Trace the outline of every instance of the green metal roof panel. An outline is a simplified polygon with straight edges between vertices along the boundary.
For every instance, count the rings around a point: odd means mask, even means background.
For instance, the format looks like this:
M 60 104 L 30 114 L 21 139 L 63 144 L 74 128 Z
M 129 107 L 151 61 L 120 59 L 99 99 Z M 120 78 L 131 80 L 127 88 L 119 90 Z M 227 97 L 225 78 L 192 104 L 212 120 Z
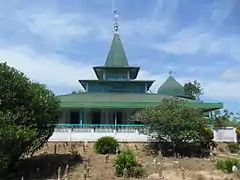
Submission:
M 66 108 L 80 108 L 78 107 L 85 108 L 143 108 L 149 106 L 159 105 L 165 97 L 166 98 L 171 98 L 171 96 L 167 96 L 156 94 L 144 93 L 146 94 L 132 93 L 126 93 L 128 94 L 120 93 L 89 93 L 85 92 L 85 93 L 72 94 L 68 95 L 63 95 L 59 96 L 59 97 L 61 101 L 61 107 Z M 198 101 L 186 99 L 187 103 L 187 106 L 195 108 L 210 109 L 219 109 L 223 108 L 223 103 L 203 103 Z
M 128 103 L 124 102 L 118 103 L 120 102 L 102 102 L 100 103 L 62 103 L 61 106 L 63 108 L 144 108 L 150 106 L 154 106 L 159 105 L 162 103 L 160 102 L 131 102 L 133 103 L 128 102 Z M 198 108 L 208 110 L 212 110 L 221 109 L 223 108 L 223 104 L 221 103 L 187 103 L 186 106 L 194 108 Z
M 105 66 L 112 67 L 127 67 L 129 66 L 127 58 L 121 41 L 119 36 L 120 35 L 115 33 L 112 41 L 109 53 L 107 59 L 105 63 Z
M 160 86 L 158 90 L 158 94 L 174 96 L 185 96 L 184 88 L 174 77 L 170 76 L 162 85 L 163 86 Z

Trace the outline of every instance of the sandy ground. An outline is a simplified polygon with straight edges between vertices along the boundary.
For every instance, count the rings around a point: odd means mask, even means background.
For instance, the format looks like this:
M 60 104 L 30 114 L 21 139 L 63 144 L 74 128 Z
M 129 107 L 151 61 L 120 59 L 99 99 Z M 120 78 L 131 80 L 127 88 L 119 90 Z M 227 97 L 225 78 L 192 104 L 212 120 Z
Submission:
M 32 160 L 25 164 L 19 171 L 17 176 L 9 178 L 13 180 L 24 177 L 24 180 L 35 180 L 57 179 L 58 174 L 61 174 L 62 179 L 66 178 L 66 180 L 82 180 L 86 175 L 86 179 L 97 180 L 105 180 L 124 179 L 115 177 L 114 164 L 115 155 L 109 156 L 106 161 L 106 156 L 94 153 L 92 143 L 58 143 L 54 144 L 52 143 L 47 145 L 34 155 L 35 161 Z M 219 157 L 212 159 L 186 158 L 180 159 L 168 158 L 164 158 L 157 156 L 153 156 L 150 151 L 146 150 L 145 144 L 122 144 L 122 149 L 131 149 L 135 151 L 138 160 L 142 165 L 143 163 L 146 176 L 141 179 L 160 179 L 155 176 L 162 173 L 162 179 L 171 180 L 180 180 L 184 179 L 201 180 L 240 180 L 240 172 L 238 177 L 236 174 L 225 174 L 222 172 L 215 170 L 214 164 L 217 158 L 229 157 L 231 155 L 225 151 L 225 147 L 220 146 Z M 81 153 L 82 159 L 73 159 L 72 151 Z

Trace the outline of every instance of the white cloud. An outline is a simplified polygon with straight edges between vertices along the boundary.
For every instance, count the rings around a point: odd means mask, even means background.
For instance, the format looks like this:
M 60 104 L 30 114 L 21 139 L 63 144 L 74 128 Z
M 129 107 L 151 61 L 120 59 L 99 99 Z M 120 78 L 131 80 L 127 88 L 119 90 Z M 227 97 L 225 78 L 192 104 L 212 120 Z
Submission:
M 133 41 L 129 41 L 129 43 L 134 42 L 132 43 L 140 42 L 138 41 L 140 40 L 135 38 L 140 36 L 142 41 L 143 39 L 148 41 L 155 37 L 157 35 L 165 35 L 167 32 L 166 28 L 169 23 L 167 20 L 158 21 L 158 20 L 151 18 L 139 18 L 132 20 L 127 20 L 123 21 L 120 17 L 119 22 L 119 30 L 121 37 L 134 39 Z M 94 31 L 95 33 L 96 39 L 101 40 L 107 40 L 109 41 L 112 37 L 113 30 L 112 23 L 111 19 L 102 19 L 99 21 L 91 21 L 93 22 L 92 27 L 96 30 Z
M 88 25 L 84 23 L 83 22 L 83 18 L 81 15 L 71 14 L 64 14 L 53 12 L 44 12 L 42 13 L 34 14 L 29 16 L 26 23 L 27 23 L 31 32 L 41 36 L 47 39 L 50 39 L 56 41 L 56 42 L 69 41 L 76 38 L 80 40 L 89 34 L 92 30 L 92 28 Z
M 240 36 L 236 35 L 236 36 L 232 35 L 224 37 L 215 35 L 210 32 L 206 31 L 202 31 L 200 27 L 196 26 L 191 26 L 193 27 L 189 27 L 185 28 L 175 35 L 174 34 L 171 40 L 165 43 L 157 43 L 152 46 L 153 48 L 171 53 L 177 54 L 188 53 L 196 53 L 201 51 L 204 52 L 214 54 L 220 54 L 228 56 L 236 60 L 240 60 Z
M 166 17 L 168 17 L 168 18 L 174 15 L 176 12 L 179 6 L 179 0 L 172 0 L 168 1 L 162 0 L 157 0 L 157 2 L 153 11 L 154 14 Z
M 6 47 L 0 49 L 0 62 L 6 62 L 10 65 L 18 69 L 28 75 L 31 79 L 36 80 L 49 86 L 60 89 L 65 87 L 69 88 L 73 90 L 81 87 L 78 80 L 82 78 L 85 79 L 92 78 L 96 78 L 92 70 L 92 65 L 86 63 L 82 63 L 85 61 L 75 61 L 66 58 L 62 56 L 59 56 L 55 54 L 51 55 L 41 55 L 33 50 L 26 46 L 14 46 L 12 47 Z
M 212 20 L 218 24 L 221 24 L 229 15 L 234 7 L 236 3 L 236 0 L 218 0 L 213 3 L 213 7 L 212 7 L 213 9 L 211 17 L 211 21 Z
M 240 82 L 226 82 L 218 81 L 214 81 L 212 82 L 208 82 L 204 87 L 205 96 L 209 97 L 210 98 L 215 98 L 220 100 L 223 99 L 233 100 L 238 101 L 238 100 L 240 97 L 239 88 L 240 90 Z
M 194 53 L 200 50 L 204 45 L 208 39 L 209 34 L 202 34 L 198 36 L 190 36 L 188 37 L 179 35 L 173 39 L 176 39 L 166 44 L 157 44 L 153 45 L 154 48 L 168 52 L 177 54 L 188 53 Z
M 222 80 L 229 81 L 239 81 L 240 83 L 240 67 L 236 68 L 234 68 L 225 70 L 221 75 L 220 77 Z
M 86 37 L 93 37 L 98 40 L 108 40 L 108 41 L 112 38 L 113 28 L 113 18 L 109 17 L 109 18 L 100 16 L 93 12 L 68 12 L 68 13 L 55 10 L 49 10 L 43 9 L 36 12 L 28 11 L 20 11 L 12 16 L 17 16 L 16 19 L 23 23 L 25 27 L 27 27 L 30 32 L 41 37 L 48 42 L 52 41 L 56 44 L 69 42 L 72 40 L 82 40 Z M 135 35 L 140 36 L 144 36 L 149 38 L 153 38 L 154 36 L 167 33 L 166 27 L 170 22 L 166 19 L 158 20 L 154 17 L 142 18 L 143 17 L 136 18 L 132 20 L 123 20 L 120 15 L 119 21 L 120 27 L 120 34 L 126 38 L 131 37 Z

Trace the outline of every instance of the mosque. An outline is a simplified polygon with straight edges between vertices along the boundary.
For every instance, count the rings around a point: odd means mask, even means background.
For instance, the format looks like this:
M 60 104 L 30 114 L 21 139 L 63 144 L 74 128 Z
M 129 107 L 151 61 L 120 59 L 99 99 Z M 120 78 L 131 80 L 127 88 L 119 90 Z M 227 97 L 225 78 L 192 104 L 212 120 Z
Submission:
M 118 19 L 115 17 L 113 38 L 105 64 L 102 66 L 95 66 L 93 69 L 98 79 L 85 80 L 82 79 L 78 81 L 84 88 L 85 92 L 83 92 L 59 96 L 62 110 L 59 119 L 59 124 L 57 125 L 72 127 L 70 126 L 81 127 L 91 126 L 102 127 L 123 127 L 138 126 L 140 123 L 129 121 L 129 118 L 138 110 L 150 106 L 155 106 L 160 104 L 164 98 L 178 97 L 187 101 L 187 106 L 194 108 L 200 108 L 205 113 L 210 114 L 209 118 L 211 119 L 212 111 L 223 108 L 223 103 L 212 103 L 199 101 L 192 99 L 185 94 L 183 86 L 170 74 L 166 80 L 159 88 L 157 93 L 149 93 L 149 89 L 155 80 L 136 80 L 140 67 L 132 66 L 129 63 L 124 50 L 120 37 Z

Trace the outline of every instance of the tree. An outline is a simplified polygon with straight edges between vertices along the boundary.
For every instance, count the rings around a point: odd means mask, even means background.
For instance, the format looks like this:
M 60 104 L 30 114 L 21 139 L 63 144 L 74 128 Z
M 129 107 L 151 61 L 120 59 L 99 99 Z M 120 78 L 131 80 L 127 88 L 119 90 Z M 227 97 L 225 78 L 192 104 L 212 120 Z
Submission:
M 230 112 L 226 109 L 225 109 L 222 111 L 218 110 L 214 111 L 214 126 L 215 128 L 228 127 L 236 127 L 240 125 L 240 121 L 239 123 L 240 118 L 239 113 L 233 114 L 235 113 Z
M 200 100 L 200 96 L 204 94 L 203 89 L 201 86 L 201 84 L 195 80 L 194 81 L 193 83 L 191 82 L 186 83 L 184 86 L 184 88 L 185 94 L 191 97 L 196 100 Z
M 59 108 L 59 100 L 52 91 L 48 90 L 45 86 L 39 83 L 30 81 L 24 74 L 14 68 L 10 67 L 5 63 L 0 63 L 0 125 L 0 173 L 17 163 L 20 158 L 26 155 L 30 155 L 43 146 L 52 134 L 55 126 L 58 120 Z
M 185 101 L 174 98 L 172 99 L 164 99 L 161 105 L 152 107 L 148 107 L 143 110 L 138 111 L 133 117 L 133 120 L 142 122 L 147 125 L 147 130 L 142 132 L 150 136 L 155 140 L 160 143 L 165 142 L 169 140 L 173 146 L 175 151 L 177 152 L 181 144 L 186 143 L 191 141 L 206 144 L 210 143 L 212 141 L 213 137 L 212 131 L 205 127 L 207 127 L 209 123 L 208 120 L 204 118 L 202 113 L 199 109 L 188 108 Z

